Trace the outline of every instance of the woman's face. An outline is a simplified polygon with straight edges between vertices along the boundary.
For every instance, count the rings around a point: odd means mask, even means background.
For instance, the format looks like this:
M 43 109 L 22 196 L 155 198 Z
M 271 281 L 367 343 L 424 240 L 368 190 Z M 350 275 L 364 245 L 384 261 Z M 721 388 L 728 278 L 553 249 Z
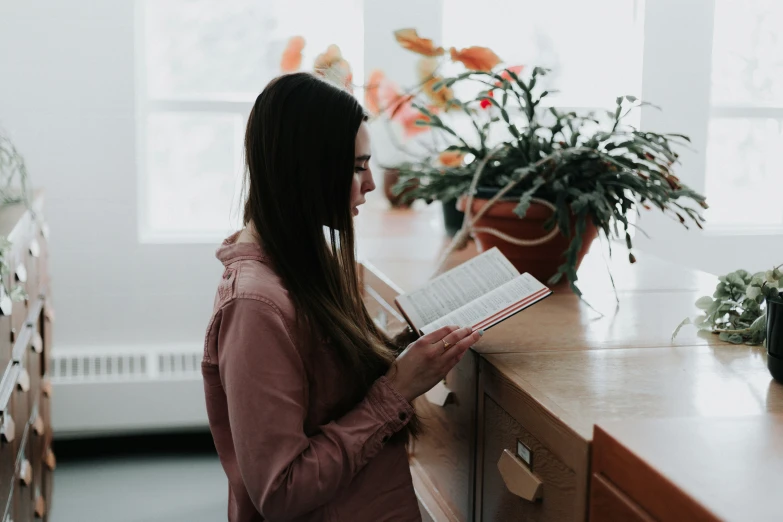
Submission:
M 358 206 L 362 205 L 365 201 L 365 194 L 374 190 L 375 186 L 369 166 L 370 154 L 370 137 L 367 123 L 363 121 L 357 133 L 355 143 L 355 157 L 354 174 L 351 187 L 351 207 L 352 213 L 355 217 L 359 213 Z

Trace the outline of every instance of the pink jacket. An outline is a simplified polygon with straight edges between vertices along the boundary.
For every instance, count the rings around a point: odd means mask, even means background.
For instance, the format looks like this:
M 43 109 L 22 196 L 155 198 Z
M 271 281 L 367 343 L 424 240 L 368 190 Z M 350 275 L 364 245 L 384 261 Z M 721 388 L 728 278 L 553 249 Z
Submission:
M 391 387 L 383 376 L 376 381 L 359 404 L 346 404 L 348 391 L 342 366 L 326 341 L 309 339 L 306 331 L 296 329 L 295 310 L 285 288 L 257 244 L 236 243 L 237 233 L 226 240 L 216 254 L 226 267 L 217 292 L 213 314 L 207 329 L 202 369 L 209 422 L 217 451 L 229 482 L 228 517 L 229 522 L 274 521 L 320 522 L 333 521 L 421 521 L 412 485 L 404 443 L 391 436 L 405 426 L 413 412 L 411 405 Z

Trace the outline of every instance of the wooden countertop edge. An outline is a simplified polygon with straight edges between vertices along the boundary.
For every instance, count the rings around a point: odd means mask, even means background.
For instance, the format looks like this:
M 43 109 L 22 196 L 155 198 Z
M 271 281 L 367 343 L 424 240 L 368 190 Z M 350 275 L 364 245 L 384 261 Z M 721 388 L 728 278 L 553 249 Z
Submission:
M 583 419 L 573 415 L 561 408 L 545 393 L 519 375 L 498 357 L 508 354 L 500 354 L 481 354 L 482 358 L 489 364 L 497 370 L 499 375 L 507 380 L 535 401 L 548 417 L 570 429 L 574 435 L 579 437 L 588 444 L 592 439 L 593 433 L 593 425 L 586 423 Z M 512 355 L 522 355 L 536 353 L 550 353 L 548 352 L 520 352 Z
M 612 417 L 596 418 L 594 422 L 588 421 L 578 414 L 571 413 L 559 407 L 555 401 L 542 391 L 516 372 L 512 367 L 505 363 L 503 359 L 509 357 L 521 357 L 545 354 L 559 355 L 568 352 L 574 352 L 597 351 L 594 349 L 575 349 L 571 350 L 541 350 L 524 352 L 504 353 L 482 353 L 481 357 L 489 364 L 496 368 L 501 376 L 508 380 L 538 403 L 552 418 L 562 423 L 570 428 L 585 441 L 590 442 L 593 437 L 594 424 L 604 421 L 622 420 L 622 417 Z M 690 348 L 697 349 L 709 348 L 730 344 L 721 342 L 709 345 L 700 344 L 652 346 L 619 348 L 605 348 L 605 350 L 645 350 L 686 349 Z
M 691 520 L 695 522 L 711 522 L 721 519 L 673 482 L 650 463 L 621 443 L 598 425 L 595 425 L 594 446 L 592 466 L 594 474 L 602 477 L 631 498 L 642 508 L 659 520 Z
M 482 356 L 483 370 L 495 374 L 493 379 L 483 379 L 487 386 L 483 391 L 487 394 L 521 423 L 528 419 L 524 426 L 534 437 L 541 441 L 547 441 L 548 448 L 570 468 L 577 472 L 583 468 L 585 463 L 589 461 L 589 453 L 592 436 L 592 425 L 586 437 L 586 428 L 580 426 L 575 428 L 568 415 L 542 392 L 522 379 L 511 381 L 507 375 L 513 371 L 500 362 L 496 364 L 487 357 Z M 507 397 L 502 397 L 500 386 L 505 385 L 509 387 L 519 400 L 509 401 Z

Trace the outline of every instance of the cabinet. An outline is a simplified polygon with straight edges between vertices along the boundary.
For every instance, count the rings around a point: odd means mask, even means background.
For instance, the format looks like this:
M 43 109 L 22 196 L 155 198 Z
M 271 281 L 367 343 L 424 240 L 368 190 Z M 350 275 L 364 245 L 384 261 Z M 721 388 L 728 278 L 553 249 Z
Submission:
M 410 445 L 412 478 L 420 504 L 432 520 L 453 522 L 586 521 L 592 512 L 606 515 L 603 520 L 635 520 L 662 519 L 610 477 L 594 475 L 593 426 L 616 420 L 765 416 L 783 412 L 783 387 L 769 378 L 763 348 L 722 344 L 717 337 L 685 328 L 673 342 L 670 334 L 683 318 L 694 314 L 694 303 L 700 296 L 713 294 L 715 277 L 646 256 L 633 266 L 618 258 L 609 263 L 621 299 L 618 307 L 600 252 L 594 247 L 580 267 L 579 278 L 586 297 L 599 314 L 562 286 L 554 288 L 554 295 L 491 329 L 430 395 L 417 399 L 415 406 L 426 427 L 420 439 Z M 393 303 L 397 294 L 418 288 L 430 277 L 445 244 L 416 212 L 367 215 L 358 244 L 367 246 L 363 287 L 368 308 L 380 327 L 390 332 L 404 324 Z M 448 260 L 452 266 L 476 254 L 473 245 Z M 779 477 L 769 477 L 768 484 L 779 484 Z M 389 230 L 392 237 L 380 237 Z
M 734 522 L 780 520 L 779 484 L 783 467 L 783 416 L 773 410 L 762 416 L 617 420 L 599 423 L 595 427 L 593 461 L 593 487 L 591 493 L 591 522 L 610 522 L 616 520 L 657 520 L 663 522 L 693 521 L 697 522 Z M 614 515 L 619 509 L 617 498 L 624 500 L 626 511 L 635 513 L 639 518 L 618 518 Z M 770 389 L 776 390 L 781 387 L 778 383 L 769 382 Z M 781 397 L 776 391 L 767 395 L 767 405 L 771 396 Z M 605 493 L 606 489 L 614 492 L 614 501 Z
M 7 237 L 12 244 L 9 259 L 11 270 L 4 281 L 9 287 L 20 283 L 28 294 L 25 300 L 10 303 L 6 295 L 0 295 L 0 411 L 0 513 L 5 521 L 24 522 L 47 519 L 47 509 L 50 505 L 54 456 L 51 450 L 50 398 L 51 388 L 48 375 L 51 347 L 52 312 L 50 302 L 50 283 L 48 268 L 47 228 L 42 219 L 43 195 L 39 194 L 34 197 L 31 209 L 19 204 L 0 209 L 0 236 Z

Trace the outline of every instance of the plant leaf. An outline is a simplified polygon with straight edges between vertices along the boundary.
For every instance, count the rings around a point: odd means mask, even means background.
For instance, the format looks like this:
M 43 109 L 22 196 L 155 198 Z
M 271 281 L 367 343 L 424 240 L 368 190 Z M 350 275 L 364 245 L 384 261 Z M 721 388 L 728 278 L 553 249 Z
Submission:
M 673 342 L 675 338 L 679 333 L 682 328 L 686 325 L 688 325 L 693 324 L 690 318 L 685 318 L 676 328 L 672 334 L 671 339 L 672 343 Z

